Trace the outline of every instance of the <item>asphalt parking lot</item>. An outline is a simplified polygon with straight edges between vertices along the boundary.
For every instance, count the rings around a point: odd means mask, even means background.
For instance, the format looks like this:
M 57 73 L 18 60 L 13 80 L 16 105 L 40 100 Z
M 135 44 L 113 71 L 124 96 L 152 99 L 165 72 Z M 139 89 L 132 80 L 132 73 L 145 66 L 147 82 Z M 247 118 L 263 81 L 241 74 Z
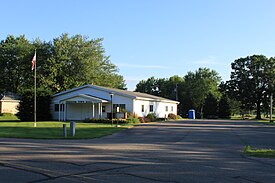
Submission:
M 217 121 L 205 120 L 203 121 L 195 120 L 193 121 L 184 121 L 153 123 L 141 125 L 135 127 L 109 136 L 97 139 L 79 140 L 42 140 L 20 139 L 0 139 L 0 182 L 41 183 L 63 183 L 86 182 L 158 182 L 176 183 L 185 182 L 210 182 L 275 183 L 275 159 L 254 158 L 243 156 L 243 152 L 245 144 L 249 144 L 253 147 L 262 148 L 270 148 L 275 149 L 275 126 L 260 125 L 254 122 L 240 121 Z

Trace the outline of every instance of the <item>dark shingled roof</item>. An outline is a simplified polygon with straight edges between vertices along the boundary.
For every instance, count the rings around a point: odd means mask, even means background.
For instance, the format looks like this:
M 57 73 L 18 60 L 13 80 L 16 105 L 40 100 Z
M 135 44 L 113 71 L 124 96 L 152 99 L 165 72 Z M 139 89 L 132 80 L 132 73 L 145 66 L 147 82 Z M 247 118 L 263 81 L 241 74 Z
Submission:
M 147 98 L 159 100 L 171 100 L 169 99 L 157 96 L 151 95 L 150 94 L 137 92 L 125 90 L 118 89 L 105 87 L 99 86 L 95 86 L 101 88 L 102 88 L 113 91 L 115 94 L 115 92 L 120 93 L 134 97 Z M 171 101 L 173 101 L 172 99 Z
M 1 94 L 0 95 L 0 100 L 4 101 L 15 100 L 19 100 L 19 98 L 16 94 L 8 92 L 9 93 Z

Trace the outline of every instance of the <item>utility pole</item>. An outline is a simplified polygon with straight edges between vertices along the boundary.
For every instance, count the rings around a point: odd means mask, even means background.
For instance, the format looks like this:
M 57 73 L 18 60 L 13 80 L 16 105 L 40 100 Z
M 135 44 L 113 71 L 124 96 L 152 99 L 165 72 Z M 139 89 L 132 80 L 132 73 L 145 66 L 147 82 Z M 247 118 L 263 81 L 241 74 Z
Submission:
M 176 86 L 174 90 L 175 92 L 175 100 L 178 101 L 178 84 L 176 84 Z
M 272 115 L 273 109 L 273 95 L 271 92 L 270 99 L 270 122 L 273 122 L 272 117 L 273 113 Z

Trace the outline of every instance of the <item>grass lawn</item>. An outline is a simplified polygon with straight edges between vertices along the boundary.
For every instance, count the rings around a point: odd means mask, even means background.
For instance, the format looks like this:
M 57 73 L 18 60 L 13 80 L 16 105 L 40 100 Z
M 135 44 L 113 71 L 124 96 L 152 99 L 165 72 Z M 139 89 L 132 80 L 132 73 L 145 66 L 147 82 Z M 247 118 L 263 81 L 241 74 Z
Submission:
M 12 114 L 4 113 L 2 114 L 0 114 L 0 122 L 3 121 L 19 121 L 19 119 L 17 118 L 18 117 Z
M 260 124 L 269 125 L 275 125 L 275 121 L 273 119 L 273 122 L 272 122 L 265 120 L 262 120 L 258 121 L 262 123 Z
M 262 116 L 262 119 L 261 120 L 255 119 L 256 117 L 255 115 L 251 115 L 251 116 L 245 119 L 246 120 L 248 120 L 260 122 L 264 124 L 274 124 L 275 120 L 275 116 L 273 114 L 273 122 L 270 123 L 270 119 L 265 117 L 266 116 Z M 239 121 L 243 120 L 242 116 L 238 115 L 234 115 L 236 116 L 231 116 L 231 118 L 229 119 L 234 120 L 241 120 Z
M 269 149 L 260 149 L 252 148 L 248 145 L 247 145 L 244 151 L 244 154 L 248 156 L 260 157 L 265 158 L 275 158 L 275 150 Z
M 76 123 L 75 137 L 69 137 L 70 129 L 69 130 L 70 122 L 58 122 L 50 121 L 48 122 L 37 122 L 37 127 L 33 127 L 34 122 L 0 122 L 0 137 L 9 138 L 22 138 L 45 139 L 65 139 L 63 136 L 63 124 L 67 124 L 67 139 L 76 139 L 95 138 L 105 136 L 119 131 L 130 127 L 130 125 L 125 125 L 118 128 L 109 124 L 82 123 Z

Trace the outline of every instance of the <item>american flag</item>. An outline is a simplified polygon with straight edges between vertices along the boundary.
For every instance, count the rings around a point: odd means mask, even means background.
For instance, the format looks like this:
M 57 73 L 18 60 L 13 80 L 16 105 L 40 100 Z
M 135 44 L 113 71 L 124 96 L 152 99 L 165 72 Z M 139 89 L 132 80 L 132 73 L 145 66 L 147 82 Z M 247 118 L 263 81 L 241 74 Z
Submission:
M 36 69 L 35 68 L 36 60 L 36 50 L 32 60 L 32 70 Z

